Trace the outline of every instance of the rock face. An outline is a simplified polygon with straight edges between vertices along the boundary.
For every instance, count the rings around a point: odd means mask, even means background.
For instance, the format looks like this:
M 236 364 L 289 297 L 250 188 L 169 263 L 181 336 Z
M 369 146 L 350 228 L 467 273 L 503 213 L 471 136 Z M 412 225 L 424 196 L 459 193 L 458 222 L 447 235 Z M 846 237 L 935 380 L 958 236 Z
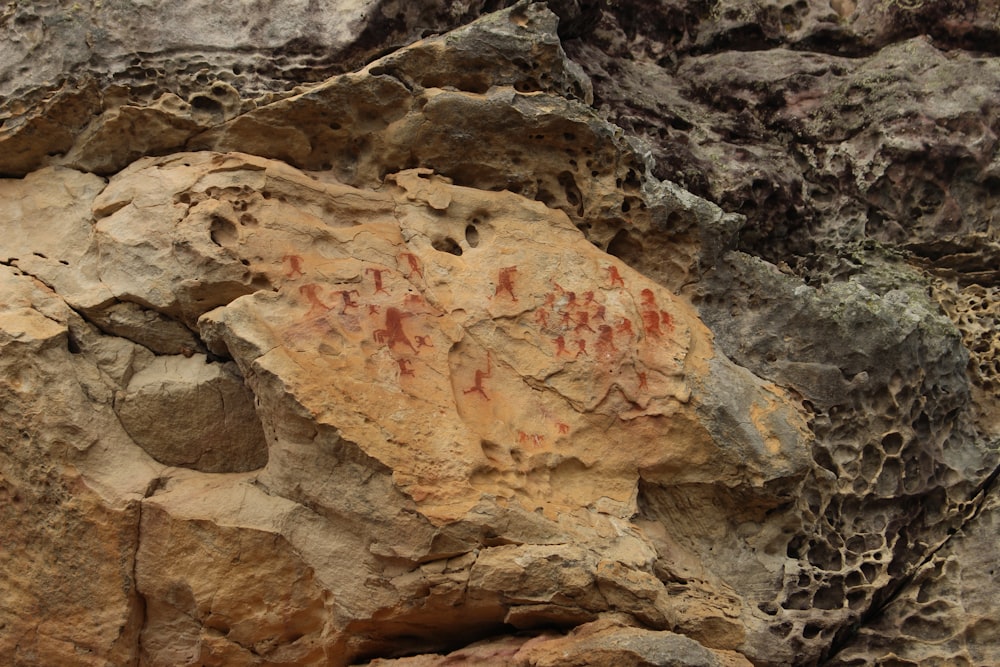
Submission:
M 994 664 L 1000 661 L 992 540 L 997 501 L 996 227 L 993 216 L 999 76 L 988 48 L 996 30 L 970 9 L 960 21 L 923 5 L 723 3 L 717 6 L 634 3 L 334 3 L 247 10 L 215 4 L 49 7 L 13 3 L 1 16 L 6 67 L 0 74 L 0 494 L 0 652 L 18 665 L 717 665 Z

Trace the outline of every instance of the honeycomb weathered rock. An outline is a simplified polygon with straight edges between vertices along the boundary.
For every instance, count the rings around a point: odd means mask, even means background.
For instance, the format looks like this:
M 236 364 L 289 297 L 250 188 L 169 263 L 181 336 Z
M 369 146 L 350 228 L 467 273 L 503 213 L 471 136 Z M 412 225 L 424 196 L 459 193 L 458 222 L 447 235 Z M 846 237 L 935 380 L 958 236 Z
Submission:
M 0 507 L 2 579 L 15 587 L 0 602 L 0 652 L 20 664 L 341 664 L 368 660 L 427 666 L 461 659 L 534 666 L 571 659 L 588 664 L 991 664 L 997 659 L 992 551 L 1000 423 L 995 334 L 1000 251 L 994 219 L 1000 82 L 988 2 L 949 16 L 949 3 L 801 2 L 551 2 L 563 20 L 528 2 L 462 25 L 509 2 L 343 2 L 319 11 L 287 2 L 276 21 L 261 5 L 235 26 L 226 3 L 125 6 L 12 3 L 0 12 L 0 148 L 0 348 Z

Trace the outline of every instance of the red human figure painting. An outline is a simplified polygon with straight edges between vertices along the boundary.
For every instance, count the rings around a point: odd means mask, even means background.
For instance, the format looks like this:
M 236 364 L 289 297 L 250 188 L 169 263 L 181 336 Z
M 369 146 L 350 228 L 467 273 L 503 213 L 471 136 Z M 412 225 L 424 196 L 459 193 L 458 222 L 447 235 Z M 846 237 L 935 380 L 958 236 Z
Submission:
M 631 320 L 628 318 L 622 318 L 616 327 L 615 332 L 625 334 L 629 336 L 634 336 L 634 333 Z
M 374 315 L 380 313 L 380 306 L 376 304 L 368 304 L 368 315 Z
M 429 336 L 415 335 L 414 338 L 417 343 L 417 348 L 428 347 L 434 348 Z
M 518 268 L 515 266 L 501 268 L 498 273 L 497 283 L 494 296 L 499 297 L 502 292 L 508 293 L 514 302 L 518 300 L 514 293 L 513 278 Z
M 641 314 L 643 322 L 643 328 L 647 335 L 659 337 L 663 335 L 659 325 L 660 321 L 660 315 L 658 311 L 654 310 L 643 310 Z
M 556 345 L 556 356 L 558 357 L 565 353 L 565 354 L 569 354 L 569 353 L 566 347 L 565 340 L 564 336 L 560 335 L 553 340 Z
M 554 286 L 562 296 L 565 296 L 567 300 L 566 307 L 571 307 L 575 305 L 576 297 L 575 292 L 567 290 L 561 286 L 558 282 L 553 281 Z
M 593 329 L 589 325 L 590 314 L 587 312 L 579 312 L 577 315 L 576 325 L 573 331 L 579 331 L 582 329 L 595 333 Z
M 489 351 L 487 354 L 487 367 L 486 371 L 476 369 L 474 376 L 474 382 L 473 386 L 467 389 L 463 390 L 463 394 L 477 393 L 487 400 L 491 400 L 484 390 L 483 384 L 483 380 L 491 377 L 491 357 Z
M 380 292 L 388 294 L 387 290 L 384 288 L 382 280 L 382 274 L 386 271 L 382 269 L 377 269 L 369 267 L 370 268 L 366 268 L 365 273 L 372 275 L 376 294 Z
M 569 425 L 563 422 L 557 422 L 556 425 L 559 434 L 568 434 L 570 429 Z
M 320 286 L 314 283 L 310 283 L 300 286 L 299 291 L 306 299 L 310 304 L 310 308 L 308 312 L 308 316 L 313 316 L 323 312 L 329 311 L 332 307 L 325 304 L 319 296 Z
M 374 339 L 380 343 L 386 343 L 390 349 L 394 348 L 396 344 L 405 344 L 416 354 L 417 350 L 406 335 L 402 323 L 403 319 L 412 315 L 408 313 L 404 313 L 395 307 L 389 307 L 386 311 L 386 317 L 385 328 L 377 330 L 373 333 Z
M 351 295 L 360 295 L 358 290 L 341 290 L 337 291 L 333 291 L 332 294 L 338 294 L 342 297 L 343 305 L 341 310 L 341 314 L 345 313 L 347 308 L 351 307 L 355 308 L 358 307 L 358 302 L 354 301 Z
M 641 291 L 641 300 L 642 308 L 641 315 L 643 323 L 643 328 L 647 335 L 658 337 L 664 335 L 660 327 L 661 311 L 659 311 L 653 291 L 647 287 Z
M 539 309 L 535 314 L 535 319 L 541 326 L 546 327 L 548 326 L 548 312 L 543 309 Z
M 289 269 L 285 274 L 286 278 L 291 278 L 304 275 L 302 268 L 302 258 L 300 255 L 292 254 L 283 255 L 282 261 L 289 263 Z
M 639 382 L 638 387 L 640 389 L 648 389 L 647 378 L 647 372 L 638 372 L 637 374 Z
M 400 358 L 396 360 L 399 367 L 400 376 L 414 376 L 414 372 L 411 366 L 412 360 L 405 358 Z
M 416 274 L 423 279 L 422 269 L 421 269 L 418 258 L 413 253 L 402 253 L 398 256 L 406 260 L 410 269 L 410 275 Z
M 624 288 L 625 286 L 624 281 L 622 277 L 619 272 L 617 267 L 613 265 L 606 266 L 610 279 L 611 287 L 618 286 Z
M 665 328 L 669 331 L 674 331 L 674 326 L 673 319 L 670 313 L 661 310 L 660 312 L 661 322 Z
M 586 341 L 583 339 L 578 339 L 576 342 L 578 350 L 577 349 L 576 357 L 579 357 L 581 354 L 589 356 L 586 349 Z
M 603 357 L 611 356 L 612 353 L 617 352 L 617 349 L 614 343 L 614 331 L 610 325 L 604 324 L 599 327 L 599 333 L 596 345 L 596 349 L 599 355 Z

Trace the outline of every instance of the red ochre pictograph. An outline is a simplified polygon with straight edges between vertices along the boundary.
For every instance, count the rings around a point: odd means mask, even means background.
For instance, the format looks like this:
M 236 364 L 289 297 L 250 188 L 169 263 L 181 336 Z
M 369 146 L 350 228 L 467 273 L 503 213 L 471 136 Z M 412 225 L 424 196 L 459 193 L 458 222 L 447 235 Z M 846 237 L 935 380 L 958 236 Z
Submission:
M 513 301 L 519 301 L 514 293 L 513 278 L 517 270 L 517 266 L 510 266 L 499 269 L 494 297 L 499 297 L 502 292 L 508 293 Z
M 633 332 L 632 321 L 628 318 L 621 318 L 615 329 L 615 332 L 625 334 L 629 336 L 634 336 L 634 330 Z
M 641 314 L 644 330 L 649 335 L 659 337 L 663 335 L 663 333 L 659 326 L 660 320 L 660 315 L 658 311 L 652 310 L 643 310 Z
M 604 324 L 599 327 L 599 332 L 596 344 L 596 349 L 598 354 L 603 357 L 607 357 L 618 350 L 614 342 L 614 330 L 610 325 Z
M 672 317 L 668 312 L 660 310 L 660 314 L 661 318 L 661 323 L 666 327 L 668 331 L 674 331 L 674 325 Z
M 642 318 L 644 331 L 649 335 L 659 337 L 664 334 L 660 327 L 661 319 L 666 327 L 671 331 L 673 328 L 673 323 L 669 313 L 659 310 L 654 293 L 647 288 L 642 290 L 641 295 L 642 309 L 640 313 Z
M 402 253 L 398 256 L 406 260 L 410 269 L 410 275 L 415 274 L 423 278 L 422 270 L 419 263 L 417 256 L 411 253 Z
M 519 429 L 517 432 L 517 439 L 518 443 L 524 445 L 533 444 L 537 447 L 541 446 L 544 441 L 544 437 L 542 434 L 532 433 L 528 433 Z
M 400 358 L 396 360 L 399 367 L 400 376 L 414 376 L 414 372 L 411 366 L 412 360 L 405 358 Z
M 483 380 L 491 377 L 491 357 L 489 352 L 487 352 L 487 367 L 486 371 L 476 369 L 474 376 L 474 382 L 473 386 L 467 389 L 463 390 L 463 394 L 477 393 L 487 400 L 491 400 L 484 390 L 483 384 Z
M 302 258 L 300 255 L 292 254 L 283 255 L 282 261 L 288 262 L 290 268 L 285 275 L 287 278 L 291 278 L 299 276 L 304 276 L 304 273 L 302 269 Z
M 382 274 L 386 271 L 382 269 L 377 269 L 369 267 L 365 271 L 366 274 L 372 274 L 375 288 L 374 294 L 381 292 L 387 294 L 389 292 L 384 288 L 382 280 Z
M 342 297 L 343 303 L 341 314 L 346 313 L 346 309 L 349 307 L 357 308 L 359 304 L 351 298 L 351 294 L 360 296 L 359 290 L 339 290 L 331 292 L 333 294 L 338 294 Z
M 564 336 L 561 335 L 553 339 L 556 346 L 556 357 L 560 356 L 564 353 L 569 354 L 569 353 L 566 347 L 565 340 Z
M 586 311 L 577 313 L 576 327 L 575 325 L 574 331 L 580 331 L 582 328 L 592 333 L 596 333 L 589 325 L 590 314 Z
M 308 284 L 301 285 L 299 289 L 300 294 L 304 295 L 310 306 L 307 316 L 315 316 L 319 311 L 326 312 L 333 308 L 323 302 L 319 295 L 321 287 L 313 282 Z
M 566 298 L 566 302 L 565 307 L 569 308 L 575 306 L 576 297 L 576 293 L 565 289 L 557 282 L 553 280 L 553 285 L 560 295 Z
M 385 343 L 390 349 L 394 348 L 396 344 L 405 344 L 416 354 L 417 350 L 406 335 L 402 323 L 403 319 L 413 315 L 409 313 L 405 313 L 394 307 L 389 307 L 386 311 L 385 328 L 374 331 L 373 336 L 376 342 Z
M 619 272 L 617 267 L 613 265 L 605 267 L 609 274 L 611 287 L 618 286 L 624 288 L 625 286 L 624 281 L 622 277 Z

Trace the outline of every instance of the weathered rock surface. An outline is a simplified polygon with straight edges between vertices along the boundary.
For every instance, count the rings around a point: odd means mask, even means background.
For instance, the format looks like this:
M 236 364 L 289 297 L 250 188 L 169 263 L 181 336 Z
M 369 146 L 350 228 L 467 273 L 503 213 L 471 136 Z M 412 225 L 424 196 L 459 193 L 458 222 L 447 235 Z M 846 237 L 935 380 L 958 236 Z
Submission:
M 344 661 L 373 654 L 447 646 L 436 627 L 446 619 L 469 637 L 499 623 L 526 628 L 579 622 L 612 610 L 628 613 L 659 629 L 674 627 L 693 605 L 706 607 L 689 623 L 718 625 L 710 643 L 730 650 L 742 644 L 744 629 L 732 620 L 750 612 L 737 595 L 717 611 L 710 584 L 671 594 L 654 571 L 658 547 L 634 523 L 641 483 L 650 487 L 723 484 L 766 508 L 787 501 L 809 466 L 806 423 L 783 392 L 714 354 L 710 335 L 687 304 L 587 241 L 563 213 L 511 193 L 458 187 L 424 169 L 389 174 L 380 190 L 361 190 L 246 154 L 186 153 L 139 161 L 119 174 L 93 199 L 90 247 L 77 261 L 11 262 L 37 280 L 58 285 L 73 268 L 84 267 L 65 288 L 65 303 L 102 321 L 102 303 L 137 303 L 197 330 L 212 359 L 233 358 L 254 397 L 256 413 L 246 414 L 248 400 L 231 387 L 233 372 L 201 353 L 154 357 L 134 340 L 130 365 L 106 379 L 104 412 L 116 415 L 136 446 L 161 463 L 205 472 L 162 471 L 142 509 L 134 584 L 147 603 L 141 647 L 151 664 L 226 663 L 250 651 L 273 660 L 309 661 L 325 655 Z M 313 593 L 261 611 L 242 577 L 287 572 L 292 591 L 308 582 Z M 236 550 L 198 547 L 205 522 L 223 531 L 216 539 L 243 545 Z M 64 326 L 63 357 L 90 360 L 90 347 L 82 336 L 71 346 Z M 294 627 L 302 605 L 302 627 L 262 638 L 269 614 Z M 8 197 L 23 201 L 31 192 L 11 182 Z M 49 180 L 76 179 L 76 171 L 48 171 Z M 255 469 L 259 474 L 217 477 L 206 473 Z M 266 456 L 258 446 L 260 426 L 268 438 Z
M 995 665 L 1000 658 L 998 643 L 1000 635 L 995 614 L 997 581 L 995 548 L 998 525 L 996 496 L 987 498 L 978 499 L 976 517 L 943 547 L 922 564 L 904 590 L 881 610 L 873 623 L 859 630 L 858 637 L 829 664 L 840 665 L 863 665 L 894 658 L 906 664 Z
M 960 16 L 934 3 L 650 3 L 635 2 L 536 5 L 493 3 L 287 3 L 277 11 L 212 4 L 47 6 L 17 3 L 4 10 L 0 107 L 0 410 L 0 652 L 18 665 L 448 665 L 995 664 L 1000 646 L 992 549 L 998 455 L 996 156 L 996 29 L 983 2 Z

